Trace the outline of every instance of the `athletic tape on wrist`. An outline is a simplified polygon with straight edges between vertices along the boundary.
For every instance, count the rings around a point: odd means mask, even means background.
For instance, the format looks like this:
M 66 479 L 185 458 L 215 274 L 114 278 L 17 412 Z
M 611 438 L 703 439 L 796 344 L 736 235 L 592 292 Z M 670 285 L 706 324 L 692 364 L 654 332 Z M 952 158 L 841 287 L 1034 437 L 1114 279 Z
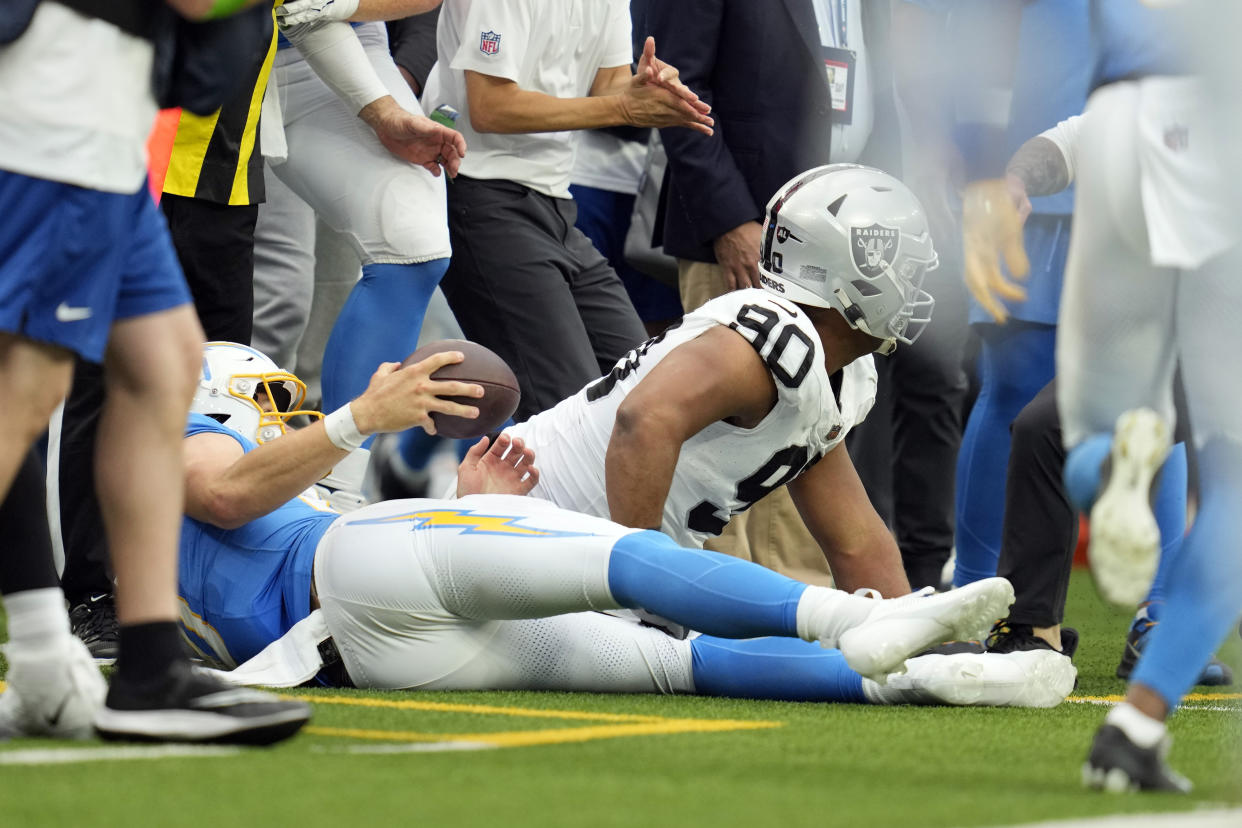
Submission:
M 347 403 L 324 418 L 325 430 L 329 440 L 339 449 L 350 451 L 360 448 L 368 437 L 361 433 L 356 425 L 350 404 Z

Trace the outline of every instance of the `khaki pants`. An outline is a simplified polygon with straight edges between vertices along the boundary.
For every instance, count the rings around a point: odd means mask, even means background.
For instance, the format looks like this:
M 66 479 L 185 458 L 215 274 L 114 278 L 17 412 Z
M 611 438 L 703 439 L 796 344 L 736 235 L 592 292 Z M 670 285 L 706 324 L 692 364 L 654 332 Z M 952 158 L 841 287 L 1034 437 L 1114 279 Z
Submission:
M 763 498 L 745 513 L 733 517 L 723 533 L 705 544 L 708 549 L 755 562 L 787 576 L 807 583 L 830 586 L 833 582 L 827 563 L 819 546 L 806 528 L 786 488 L 782 487 Z M 724 270 L 718 265 L 679 259 L 679 286 L 682 303 L 687 313 L 725 292 Z

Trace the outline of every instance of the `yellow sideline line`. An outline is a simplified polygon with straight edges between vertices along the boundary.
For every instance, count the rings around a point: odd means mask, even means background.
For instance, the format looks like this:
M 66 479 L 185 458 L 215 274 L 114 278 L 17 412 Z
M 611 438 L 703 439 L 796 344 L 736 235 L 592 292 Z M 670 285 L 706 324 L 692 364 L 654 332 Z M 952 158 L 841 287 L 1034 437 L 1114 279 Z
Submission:
M 649 715 L 600 713 L 566 710 L 546 710 L 496 706 L 409 700 L 394 700 L 340 696 L 300 696 L 286 695 L 285 698 L 295 699 L 316 704 L 330 704 L 365 707 L 442 712 L 469 713 L 491 715 L 503 715 L 517 717 L 563 719 L 572 720 L 637 723 L 654 723 L 670 721 L 664 717 Z
M 1182 701 L 1226 701 L 1242 699 L 1242 693 L 1206 693 L 1197 692 L 1187 694 Z M 1093 696 L 1070 696 L 1067 700 L 1072 701 L 1095 702 L 1120 702 L 1124 700 L 1124 695 L 1117 694 L 1115 695 Z
M 430 733 L 307 726 L 303 732 L 316 735 L 358 739 L 410 742 L 467 742 L 498 747 L 522 747 L 580 742 L 623 737 L 762 729 L 782 727 L 784 723 L 760 721 L 674 719 L 626 724 L 538 730 L 464 734 Z

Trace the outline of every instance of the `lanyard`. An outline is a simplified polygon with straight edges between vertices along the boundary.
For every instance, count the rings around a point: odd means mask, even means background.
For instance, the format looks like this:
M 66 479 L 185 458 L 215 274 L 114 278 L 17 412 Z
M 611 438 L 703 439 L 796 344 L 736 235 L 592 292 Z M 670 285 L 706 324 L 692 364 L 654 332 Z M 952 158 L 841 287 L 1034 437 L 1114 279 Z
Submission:
M 830 46 L 840 48 L 847 48 L 848 30 L 848 7 L 851 0 L 813 0 L 817 22 L 820 30 L 821 40 L 825 46 Z

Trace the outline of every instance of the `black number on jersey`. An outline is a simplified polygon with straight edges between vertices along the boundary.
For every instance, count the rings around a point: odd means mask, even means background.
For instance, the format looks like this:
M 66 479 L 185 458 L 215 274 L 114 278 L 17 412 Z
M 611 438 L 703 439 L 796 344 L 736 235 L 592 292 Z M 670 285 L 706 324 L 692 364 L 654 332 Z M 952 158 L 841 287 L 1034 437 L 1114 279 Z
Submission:
M 816 358 L 816 348 L 809 336 L 793 323 L 787 323 L 782 326 L 766 356 L 762 353 L 779 321 L 779 316 L 776 311 L 759 305 L 747 304 L 740 308 L 735 321 L 729 326 L 746 338 L 763 358 L 774 377 L 783 385 L 789 388 L 798 388 L 813 366 Z M 789 344 L 795 339 L 799 342 L 803 353 L 801 361 L 796 370 L 791 373 L 782 362 Z
M 649 350 L 664 339 L 669 332 L 681 325 L 681 319 L 669 326 L 663 331 L 645 342 L 622 357 L 610 372 L 589 386 L 586 391 L 587 402 L 593 402 L 609 395 L 613 390 L 618 382 L 632 374 L 638 368 L 641 358 L 647 354 Z
M 742 503 L 737 512 L 746 511 L 764 496 L 793 479 L 819 461 L 821 454 L 812 455 L 806 446 L 789 446 L 778 451 L 754 473 L 737 484 L 734 497 Z M 705 499 L 687 513 L 686 526 L 693 531 L 715 535 L 721 534 L 730 516 L 719 506 Z

